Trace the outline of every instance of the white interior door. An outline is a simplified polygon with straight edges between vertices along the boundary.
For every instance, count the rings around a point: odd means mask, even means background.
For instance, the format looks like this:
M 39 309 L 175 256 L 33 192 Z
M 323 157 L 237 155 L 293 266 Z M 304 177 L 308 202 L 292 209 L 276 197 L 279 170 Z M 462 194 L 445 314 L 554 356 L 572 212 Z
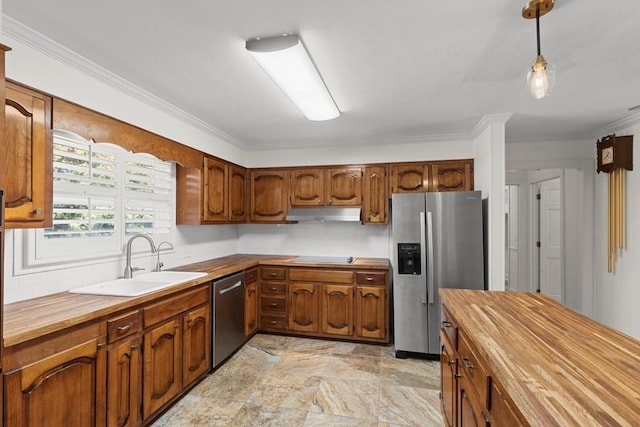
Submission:
M 540 283 L 540 292 L 550 296 L 560 302 L 563 302 L 562 281 L 562 195 L 560 177 L 539 183 L 540 193 L 540 227 L 539 231 L 540 253 L 539 275 Z

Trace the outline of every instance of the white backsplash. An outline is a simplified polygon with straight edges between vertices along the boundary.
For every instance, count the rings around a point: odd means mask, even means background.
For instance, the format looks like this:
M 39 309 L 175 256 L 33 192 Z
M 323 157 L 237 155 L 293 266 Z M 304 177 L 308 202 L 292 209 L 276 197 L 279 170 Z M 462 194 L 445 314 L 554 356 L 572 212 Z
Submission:
M 161 258 L 166 269 L 236 253 L 261 254 L 372 257 L 389 258 L 390 227 L 355 223 L 329 222 L 311 222 L 307 223 L 276 225 L 263 224 L 243 225 L 179 226 L 170 237 L 154 237 L 156 244 L 164 240 L 170 241 L 175 249 L 171 252 L 161 251 Z M 124 254 L 117 260 L 98 261 L 89 265 L 53 269 L 41 272 L 14 274 L 14 239 L 19 238 L 21 231 L 7 230 L 5 242 L 5 278 L 4 287 L 5 303 L 16 302 L 122 277 L 124 266 Z M 143 267 L 149 272 L 155 267 L 156 255 L 144 253 L 134 257 L 133 265 Z M 146 249 L 143 242 L 140 247 Z

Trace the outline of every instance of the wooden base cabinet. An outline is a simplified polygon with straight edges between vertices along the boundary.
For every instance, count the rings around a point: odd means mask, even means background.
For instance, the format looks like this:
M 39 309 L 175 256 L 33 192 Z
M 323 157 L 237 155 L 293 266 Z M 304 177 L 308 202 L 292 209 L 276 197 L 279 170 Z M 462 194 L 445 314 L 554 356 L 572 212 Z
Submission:
M 245 338 L 248 339 L 257 331 L 258 327 L 259 306 L 258 293 L 257 269 L 255 268 L 245 272 Z
M 105 356 L 104 343 L 100 344 L 98 339 L 92 339 L 86 342 L 57 352 L 4 375 L 4 392 L 5 396 L 4 419 L 6 426 L 65 426 L 74 427 L 104 425 L 105 391 Z M 25 350 L 26 357 L 35 355 L 38 347 L 37 343 L 33 348 Z M 57 344 L 63 345 L 61 340 Z
M 354 331 L 353 320 L 353 285 L 330 284 L 326 284 L 321 287 L 322 291 L 321 314 L 321 330 L 322 334 L 345 336 L 345 337 L 352 336 Z
M 289 285 L 289 293 L 288 297 L 289 311 L 288 326 L 290 331 L 303 332 L 319 332 L 318 314 L 319 308 L 319 292 L 316 285 L 308 283 L 299 283 L 291 282 Z
M 211 289 L 209 285 L 205 285 L 142 308 L 145 327 L 143 355 L 144 362 L 143 385 L 143 417 L 145 421 L 151 418 L 166 405 L 171 402 L 196 380 L 210 370 L 211 345 L 210 338 L 210 314 L 209 305 Z

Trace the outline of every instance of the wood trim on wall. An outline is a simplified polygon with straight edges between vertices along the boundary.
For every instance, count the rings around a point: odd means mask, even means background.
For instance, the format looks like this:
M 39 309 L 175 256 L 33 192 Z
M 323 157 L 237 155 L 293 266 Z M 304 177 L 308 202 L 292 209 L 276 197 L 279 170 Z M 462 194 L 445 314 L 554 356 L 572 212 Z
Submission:
M 202 168 L 203 160 L 203 153 L 195 149 L 114 118 L 67 101 L 53 97 L 53 128 L 70 131 L 88 139 L 92 139 L 97 142 L 108 142 L 113 143 L 133 152 L 143 152 L 151 154 L 165 161 L 175 161 L 186 168 Z

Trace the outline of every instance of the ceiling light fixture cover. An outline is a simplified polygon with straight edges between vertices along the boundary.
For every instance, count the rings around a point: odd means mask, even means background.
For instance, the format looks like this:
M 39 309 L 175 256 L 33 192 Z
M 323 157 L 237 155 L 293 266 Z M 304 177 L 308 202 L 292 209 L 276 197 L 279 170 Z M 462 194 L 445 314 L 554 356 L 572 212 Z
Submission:
M 285 35 L 265 38 L 257 38 L 246 41 L 246 49 L 281 89 L 309 120 L 316 121 L 330 120 L 339 116 L 340 112 L 330 94 L 298 35 L 286 34 Z
M 549 95 L 555 83 L 555 68 L 545 60 L 541 54 L 540 45 L 540 35 L 539 18 L 553 9 L 554 5 L 554 0 L 532 0 L 522 9 L 522 16 L 526 19 L 536 19 L 537 49 L 537 55 L 531 67 L 526 74 L 526 83 L 531 93 L 536 99 L 540 99 Z

